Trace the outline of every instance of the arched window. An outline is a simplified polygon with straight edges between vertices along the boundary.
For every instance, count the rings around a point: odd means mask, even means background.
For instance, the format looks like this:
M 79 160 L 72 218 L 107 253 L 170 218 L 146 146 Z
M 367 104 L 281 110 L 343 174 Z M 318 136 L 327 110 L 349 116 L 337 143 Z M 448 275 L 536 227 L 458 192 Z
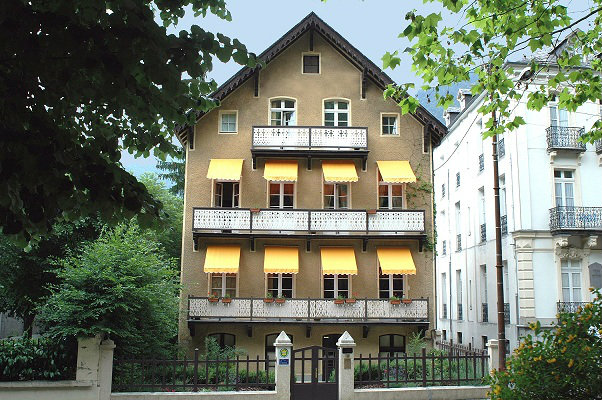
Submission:
M 324 125 L 327 126 L 344 127 L 349 126 L 349 102 L 346 100 L 324 100 Z
M 279 335 L 279 333 L 272 333 L 274 334 L 269 334 L 265 336 L 265 359 L 270 361 L 270 365 L 274 365 L 276 358 L 275 348 L 274 343 L 276 339 Z M 287 334 L 290 339 L 292 344 L 294 342 L 293 335 Z
M 405 336 L 396 334 L 388 334 L 379 336 L 379 355 L 384 357 L 389 356 L 393 356 L 396 354 L 405 352 Z
M 213 338 L 214 338 L 221 349 L 223 349 L 227 347 L 235 347 L 235 335 L 230 334 L 226 333 L 215 333 L 208 335 L 208 337 Z
M 273 126 L 281 126 L 296 125 L 296 101 L 292 99 L 275 99 L 271 100 L 270 115 L 270 124 Z

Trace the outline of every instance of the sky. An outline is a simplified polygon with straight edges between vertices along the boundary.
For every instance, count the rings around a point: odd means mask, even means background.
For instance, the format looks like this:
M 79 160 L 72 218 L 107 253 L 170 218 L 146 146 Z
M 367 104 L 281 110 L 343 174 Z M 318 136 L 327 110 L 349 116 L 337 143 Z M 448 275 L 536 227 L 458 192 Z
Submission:
M 460 22 L 458 17 L 444 12 L 438 3 L 424 3 L 420 0 L 328 0 L 324 2 L 319 0 L 226 0 L 227 7 L 232 15 L 232 22 L 225 21 L 208 13 L 207 17 L 196 17 L 188 11 L 175 28 L 170 28 L 171 33 L 197 25 L 214 33 L 220 32 L 231 38 L 237 38 L 247 46 L 248 51 L 260 54 L 280 37 L 312 11 L 338 32 L 360 51 L 378 65 L 382 65 L 381 57 L 388 51 L 402 50 L 409 46 L 408 42 L 397 37 L 407 25 L 405 14 L 414 9 L 423 15 L 433 12 L 442 12 L 443 24 L 454 26 Z M 136 159 L 124 151 L 121 160 L 126 169 L 138 176 L 144 172 L 156 172 L 155 165 L 156 161 L 153 157 Z M 388 69 L 384 71 L 397 83 L 414 82 L 418 87 L 422 83 L 411 68 L 411 62 L 405 62 L 393 70 Z M 208 75 L 219 84 L 224 82 L 238 71 L 242 67 L 234 62 L 224 64 L 215 58 L 213 71 Z M 567 0 L 561 2 L 567 4 L 573 12 L 573 18 L 591 5 L 591 0 Z

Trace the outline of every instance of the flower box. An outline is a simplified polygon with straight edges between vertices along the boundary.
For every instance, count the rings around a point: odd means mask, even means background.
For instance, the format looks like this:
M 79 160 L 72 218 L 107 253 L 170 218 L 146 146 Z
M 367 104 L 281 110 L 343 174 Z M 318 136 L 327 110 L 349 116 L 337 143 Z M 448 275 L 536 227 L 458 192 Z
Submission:
M 345 302 L 348 304 L 352 304 L 356 303 L 356 299 L 352 298 L 348 298 L 350 299 L 345 299 Z
M 273 303 L 274 301 L 274 299 L 272 298 L 264 298 L 263 301 L 264 299 L 264 303 Z
M 401 300 L 397 299 L 393 299 L 389 300 L 390 302 L 390 304 L 395 305 L 399 305 L 401 302 Z
M 222 298 L 222 303 L 228 304 L 231 303 L 232 299 L 230 298 Z
M 345 299 L 335 299 L 334 302 L 336 304 L 343 304 L 345 303 Z
M 412 303 L 412 299 L 403 299 L 401 300 L 403 304 L 410 304 Z
M 276 297 L 275 302 L 279 304 L 283 304 L 286 300 L 285 298 L 277 298 Z
M 252 208 L 249 210 L 253 213 L 257 213 L 260 212 L 260 209 L 258 208 Z
M 219 298 L 215 297 L 210 297 L 208 298 L 209 302 L 214 303 L 215 303 L 219 302 Z

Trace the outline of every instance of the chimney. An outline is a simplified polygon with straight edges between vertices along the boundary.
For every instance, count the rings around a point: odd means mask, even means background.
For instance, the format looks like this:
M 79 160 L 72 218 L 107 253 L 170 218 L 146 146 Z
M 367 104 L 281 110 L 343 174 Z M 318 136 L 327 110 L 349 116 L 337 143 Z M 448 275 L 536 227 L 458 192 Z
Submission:
M 452 123 L 453 123 L 460 113 L 461 112 L 460 108 L 454 107 L 449 107 L 445 110 L 443 114 L 445 121 L 446 127 L 450 127 Z
M 466 107 L 472 98 L 473 97 L 470 89 L 459 89 L 458 93 L 457 98 L 460 104 L 460 111 L 463 111 Z

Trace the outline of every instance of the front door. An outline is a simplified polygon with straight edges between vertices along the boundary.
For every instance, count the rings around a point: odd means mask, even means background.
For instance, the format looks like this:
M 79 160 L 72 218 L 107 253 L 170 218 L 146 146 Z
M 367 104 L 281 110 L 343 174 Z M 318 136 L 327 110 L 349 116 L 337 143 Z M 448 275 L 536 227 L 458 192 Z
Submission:
M 291 400 L 336 400 L 338 396 L 338 365 L 336 353 L 332 348 L 328 348 L 317 346 L 313 346 L 305 348 L 297 349 L 292 351 L 291 364 Z

